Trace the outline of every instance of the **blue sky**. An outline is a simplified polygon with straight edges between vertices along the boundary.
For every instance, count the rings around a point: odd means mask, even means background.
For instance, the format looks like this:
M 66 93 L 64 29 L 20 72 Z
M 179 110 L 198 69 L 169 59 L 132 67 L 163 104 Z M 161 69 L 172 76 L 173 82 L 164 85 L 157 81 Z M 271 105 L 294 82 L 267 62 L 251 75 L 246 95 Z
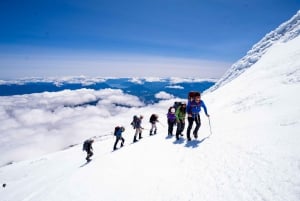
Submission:
M 129 77 L 134 76 L 152 76 L 215 77 L 219 77 L 236 61 L 246 54 L 249 49 L 265 35 L 293 16 L 300 8 L 300 0 L 254 0 L 250 1 L 230 0 L 211 0 L 207 1 L 195 0 L 95 0 L 11 0 L 0 2 L 0 20 L 1 24 L 0 41 L 0 79 L 39 76 L 68 76 L 72 75 Z

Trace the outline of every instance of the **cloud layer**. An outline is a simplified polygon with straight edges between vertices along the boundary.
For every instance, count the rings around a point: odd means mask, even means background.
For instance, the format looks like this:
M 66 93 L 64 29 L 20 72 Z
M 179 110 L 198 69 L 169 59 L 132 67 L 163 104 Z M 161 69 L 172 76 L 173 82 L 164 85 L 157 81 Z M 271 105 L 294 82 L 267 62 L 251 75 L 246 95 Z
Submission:
M 0 141 L 2 153 L 0 164 L 47 153 L 64 148 L 72 144 L 80 142 L 89 137 L 109 134 L 112 132 L 111 123 L 128 125 L 131 119 L 121 118 L 123 114 L 134 113 L 134 111 L 145 105 L 136 97 L 131 95 L 125 94 L 120 90 L 107 89 L 98 91 L 87 89 L 73 90 L 68 90 L 52 93 L 47 92 L 36 94 L 18 96 L 0 97 L 0 122 L 1 120 L 0 130 L 1 136 Z

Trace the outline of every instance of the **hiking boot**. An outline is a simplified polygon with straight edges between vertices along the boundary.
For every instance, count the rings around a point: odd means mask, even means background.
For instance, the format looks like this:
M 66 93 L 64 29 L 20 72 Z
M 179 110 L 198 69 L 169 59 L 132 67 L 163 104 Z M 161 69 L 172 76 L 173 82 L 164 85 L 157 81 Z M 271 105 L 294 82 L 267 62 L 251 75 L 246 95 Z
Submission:
M 198 137 L 197 133 L 193 133 L 193 134 L 196 140 Z
M 154 135 L 152 134 L 152 130 L 150 130 L 150 136 Z
M 157 130 L 154 130 L 154 134 L 157 134 Z

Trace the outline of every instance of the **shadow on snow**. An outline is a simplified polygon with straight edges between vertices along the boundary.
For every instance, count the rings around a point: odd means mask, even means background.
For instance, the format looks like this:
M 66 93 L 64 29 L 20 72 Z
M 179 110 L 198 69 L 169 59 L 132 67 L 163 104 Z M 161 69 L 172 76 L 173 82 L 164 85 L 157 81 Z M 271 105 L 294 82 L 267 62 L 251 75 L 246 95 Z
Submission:
M 211 136 L 208 136 L 200 140 L 196 140 L 188 141 L 186 142 L 185 147 L 190 148 L 196 148 L 207 139 Z

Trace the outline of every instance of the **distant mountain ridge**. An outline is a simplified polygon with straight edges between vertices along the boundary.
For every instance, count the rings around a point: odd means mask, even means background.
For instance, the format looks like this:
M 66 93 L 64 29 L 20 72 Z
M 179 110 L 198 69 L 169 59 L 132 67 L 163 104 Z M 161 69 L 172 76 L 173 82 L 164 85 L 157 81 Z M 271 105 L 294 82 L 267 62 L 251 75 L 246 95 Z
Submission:
M 214 86 L 209 89 L 209 91 L 213 91 L 229 82 L 241 74 L 258 61 L 265 53 L 270 47 L 277 43 L 284 43 L 289 41 L 295 38 L 300 35 L 300 9 L 292 18 L 287 21 L 283 23 L 277 28 L 269 33 L 257 43 L 249 50 L 245 56 L 232 65 L 232 66 L 222 77 Z

